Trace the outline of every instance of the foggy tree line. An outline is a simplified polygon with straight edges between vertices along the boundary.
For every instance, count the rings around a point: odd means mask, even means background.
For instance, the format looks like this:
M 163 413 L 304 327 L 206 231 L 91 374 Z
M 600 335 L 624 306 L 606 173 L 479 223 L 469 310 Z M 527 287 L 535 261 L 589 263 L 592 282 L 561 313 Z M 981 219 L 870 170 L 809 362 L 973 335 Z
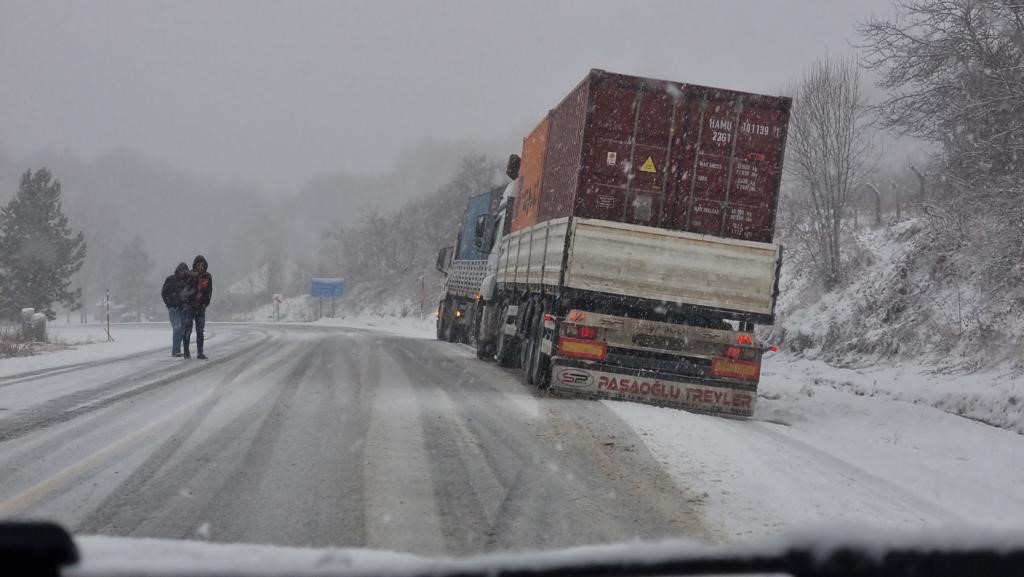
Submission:
M 433 269 L 438 247 L 453 244 L 469 196 L 492 189 L 499 181 L 499 164 L 483 155 L 471 155 L 464 158 L 455 176 L 433 193 L 414 200 L 397 210 L 386 214 L 374 209 L 364 209 L 357 223 L 325 232 L 321 238 L 320 269 L 338 271 L 350 285 L 364 282 L 373 283 L 392 296 L 407 297 L 415 301 L 421 277 L 428 288 L 432 302 L 439 276 Z

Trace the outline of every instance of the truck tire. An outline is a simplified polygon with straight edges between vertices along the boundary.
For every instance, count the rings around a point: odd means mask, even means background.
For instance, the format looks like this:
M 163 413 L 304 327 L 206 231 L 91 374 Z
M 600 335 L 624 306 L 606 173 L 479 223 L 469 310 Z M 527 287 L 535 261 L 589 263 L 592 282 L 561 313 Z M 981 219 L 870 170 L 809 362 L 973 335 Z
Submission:
M 439 339 L 446 342 L 454 342 L 454 323 L 452 318 L 452 303 L 450 299 L 446 298 L 442 304 L 440 311 L 438 322 Z
M 530 332 L 530 344 L 531 350 L 528 363 L 524 368 L 525 381 L 542 389 L 547 388 L 550 378 L 550 357 L 544 354 L 542 349 L 544 330 L 544 321 L 545 311 L 540 307 Z
M 444 341 L 444 332 L 445 328 L 444 324 L 446 304 L 447 301 L 442 301 L 438 307 L 438 316 L 436 322 L 436 338 L 440 341 Z
M 487 326 L 483 321 L 486 311 L 486 307 L 482 304 L 477 307 L 475 314 L 475 341 L 476 355 L 478 359 L 487 361 L 493 360 L 495 351 L 494 339 L 489 339 L 487 334 Z
M 508 368 L 515 366 L 518 359 L 520 343 L 514 335 L 507 335 L 504 330 L 505 322 L 508 306 L 507 304 L 501 308 L 501 312 L 497 324 L 497 333 L 495 347 L 495 356 L 497 365 Z
M 530 322 L 527 328 L 526 335 L 521 346 L 520 365 L 522 372 L 522 379 L 524 384 L 533 385 L 535 376 L 534 365 L 535 360 L 540 352 L 539 348 L 540 344 L 538 337 L 538 327 L 541 323 L 537 317 L 538 316 L 534 311 L 538 309 L 535 307 L 529 312 Z

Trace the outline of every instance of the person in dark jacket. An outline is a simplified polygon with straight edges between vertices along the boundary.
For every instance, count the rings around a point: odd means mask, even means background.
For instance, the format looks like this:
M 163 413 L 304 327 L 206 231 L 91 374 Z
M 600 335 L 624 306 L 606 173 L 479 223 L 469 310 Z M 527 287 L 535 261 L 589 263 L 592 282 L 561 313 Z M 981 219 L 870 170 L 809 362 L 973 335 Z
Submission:
M 184 316 L 183 320 L 184 332 L 184 357 L 190 359 L 189 344 L 193 322 L 196 329 L 196 338 L 197 358 L 205 360 L 204 344 L 205 313 L 212 297 L 212 276 L 208 271 L 208 263 L 203 255 L 197 255 L 194 260 L 192 270 L 188 277 L 188 282 L 182 293 Z
M 178 357 L 182 356 L 183 319 L 182 314 L 182 291 L 189 279 L 189 269 L 186 263 L 182 262 L 177 265 L 174 273 L 165 279 L 161 293 L 163 301 L 167 307 L 172 330 L 172 357 Z

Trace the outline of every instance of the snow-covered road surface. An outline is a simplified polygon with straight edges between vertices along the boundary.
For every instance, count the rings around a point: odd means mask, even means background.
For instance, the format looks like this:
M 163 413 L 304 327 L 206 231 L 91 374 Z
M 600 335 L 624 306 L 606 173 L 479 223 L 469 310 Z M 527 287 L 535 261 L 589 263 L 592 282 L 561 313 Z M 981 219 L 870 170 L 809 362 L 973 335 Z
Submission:
M 212 324 L 207 361 L 173 359 L 163 350 L 0 376 L 0 517 L 45 518 L 59 521 L 75 533 L 308 546 L 368 547 L 426 554 L 464 554 L 498 550 L 557 547 L 681 535 L 708 538 L 698 500 L 664 471 L 629 427 L 604 404 L 538 397 L 511 373 L 476 360 L 467 348 L 389 332 L 334 327 Z
M 1024 530 L 1024 436 L 885 395 L 871 396 L 821 377 L 828 368 L 791 357 L 768 357 L 755 419 L 731 420 L 629 403 L 551 398 L 521 384 L 517 374 L 477 360 L 469 347 L 433 341 L 424 323 L 388 326 L 373 322 L 359 326 L 210 324 L 209 361 L 171 359 L 166 349 L 139 352 L 151 329 L 122 329 L 118 346 L 98 345 L 90 355 L 38 357 L 20 371 L 0 360 L 0 517 L 47 518 L 62 522 L 77 534 L 182 539 L 314 547 L 374 548 L 430 555 L 462 555 L 502 550 L 545 549 L 673 536 L 723 542 L 833 523 L 904 529 L 974 526 Z M 881 388 L 888 378 L 906 378 L 878 370 L 869 377 Z

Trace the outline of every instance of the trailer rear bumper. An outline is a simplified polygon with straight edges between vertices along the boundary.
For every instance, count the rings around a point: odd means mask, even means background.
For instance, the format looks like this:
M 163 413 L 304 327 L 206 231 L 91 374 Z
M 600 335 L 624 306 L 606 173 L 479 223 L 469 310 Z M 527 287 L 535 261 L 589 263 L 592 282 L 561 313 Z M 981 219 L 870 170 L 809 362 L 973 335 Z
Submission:
M 552 360 L 550 390 L 554 393 L 566 395 L 631 401 L 661 406 L 667 406 L 699 412 L 750 418 L 753 414 L 757 396 L 756 385 L 752 386 L 671 375 L 660 375 L 655 372 L 633 370 L 582 361 L 576 361 L 557 357 Z

